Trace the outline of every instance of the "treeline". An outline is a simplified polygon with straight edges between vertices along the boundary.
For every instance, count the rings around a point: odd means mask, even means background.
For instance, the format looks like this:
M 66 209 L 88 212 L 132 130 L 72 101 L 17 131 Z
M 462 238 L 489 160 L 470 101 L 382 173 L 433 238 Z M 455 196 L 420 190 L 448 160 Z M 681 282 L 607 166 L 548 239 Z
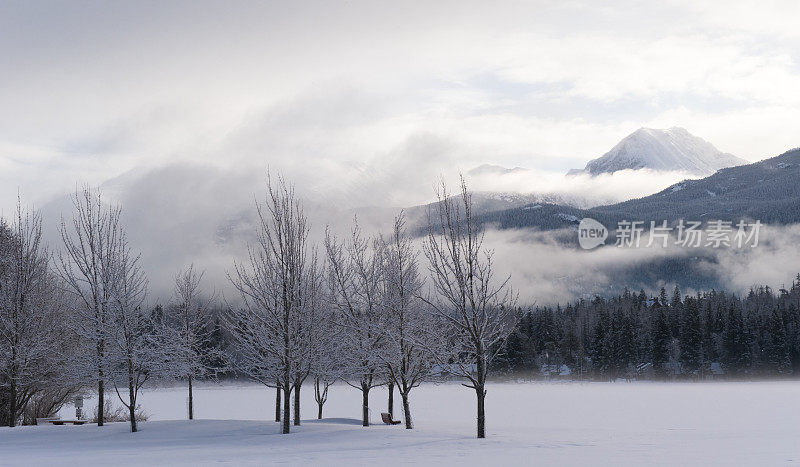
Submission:
M 739 379 L 784 377 L 800 373 L 800 274 L 789 288 L 776 291 L 766 286 L 751 289 L 746 296 L 714 291 L 683 296 L 677 286 L 669 295 L 663 288 L 657 297 L 626 290 L 622 295 L 609 299 L 598 297 L 592 300 L 580 300 L 563 307 L 538 307 L 525 313 L 505 344 L 504 351 L 494 367 L 496 371 L 508 374 L 534 374 L 539 376 L 590 380 L 641 379 L 701 379 L 714 378 Z
M 231 265 L 227 275 L 234 292 L 228 302 L 206 292 L 201 271 L 188 264 L 175 276 L 173 293 L 162 306 L 149 301 L 149 283 L 137 252 L 128 242 L 120 206 L 109 206 L 98 191 L 87 187 L 73 194 L 71 216 L 65 215 L 60 226 L 61 241 L 54 253 L 42 241 L 42 221 L 37 212 L 25 212 L 19 202 L 15 218 L 0 221 L 0 423 L 11 427 L 53 415 L 76 394 L 97 395 L 96 423 L 105 424 L 106 394 L 115 394 L 126 410 L 132 433 L 137 431 L 138 396 L 146 383 L 184 381 L 188 388 L 188 419 L 194 418 L 193 383 L 235 374 L 275 390 L 276 416 L 285 434 L 300 423 L 300 391 L 312 384 L 320 419 L 330 385 L 339 380 L 361 392 L 362 425 L 370 426 L 369 392 L 378 387 L 389 387 L 389 416 L 393 411 L 393 394 L 398 391 L 406 428 L 413 428 L 411 394 L 421 383 L 447 376 L 458 378 L 476 394 L 477 437 L 485 437 L 485 387 L 489 368 L 520 316 L 508 278 L 495 278 L 490 251 L 483 247 L 483 235 L 473 219 L 472 197 L 462 179 L 459 193 L 451 197 L 441 184 L 421 247 L 407 232 L 403 213 L 396 218 L 391 232 L 365 234 L 354 221 L 350 234 L 341 238 L 328 231 L 320 244 L 309 237 L 310 225 L 290 182 L 268 178 L 266 194 L 255 206 L 259 220 L 246 255 Z

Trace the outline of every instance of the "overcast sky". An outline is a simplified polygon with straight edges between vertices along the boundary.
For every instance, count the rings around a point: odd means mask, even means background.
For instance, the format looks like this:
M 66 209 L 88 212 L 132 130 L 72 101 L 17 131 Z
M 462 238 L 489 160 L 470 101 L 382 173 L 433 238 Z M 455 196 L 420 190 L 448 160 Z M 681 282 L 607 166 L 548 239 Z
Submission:
M 374 189 L 414 179 L 431 186 L 436 173 L 486 163 L 526 167 L 561 173 L 602 154 L 636 128 L 682 126 L 725 151 L 754 161 L 800 145 L 799 1 L 541 2 L 398 2 L 339 2 L 19 1 L 2 0 L 0 6 L 0 206 L 7 211 L 18 188 L 27 201 L 39 203 L 82 182 L 99 183 L 126 172 L 176 164 L 207 165 L 230 174 L 277 168 L 321 191 L 338 189 L 357 197 L 377 193 L 351 204 L 401 204 L 420 187 L 413 183 L 392 192 Z

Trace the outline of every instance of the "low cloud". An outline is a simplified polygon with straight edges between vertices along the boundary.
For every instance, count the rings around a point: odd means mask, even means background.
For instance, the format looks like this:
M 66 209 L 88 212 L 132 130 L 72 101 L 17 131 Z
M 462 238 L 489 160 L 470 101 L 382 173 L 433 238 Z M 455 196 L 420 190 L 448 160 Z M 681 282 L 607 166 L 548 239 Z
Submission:
M 616 203 L 626 200 L 645 196 L 655 193 L 683 180 L 697 177 L 688 173 L 677 171 L 656 171 L 648 169 L 632 170 L 625 170 L 593 176 L 588 174 L 566 175 L 559 173 L 528 169 L 500 175 L 485 174 L 469 176 L 470 187 L 480 191 L 503 191 L 510 192 L 554 195 L 569 204 L 583 208 Z
M 520 293 L 520 303 L 545 305 L 559 303 L 563 304 L 581 297 L 590 298 L 595 294 L 610 295 L 622 293 L 624 286 L 636 290 L 642 288 L 654 296 L 662 286 L 669 291 L 679 282 L 685 293 L 693 293 L 700 289 L 715 287 L 739 294 L 746 293 L 753 286 L 767 285 L 776 289 L 789 285 L 800 271 L 800 251 L 796 247 L 800 241 L 800 225 L 780 226 L 763 226 L 758 245 L 754 248 L 707 248 L 697 249 L 676 247 L 624 248 L 608 246 L 588 251 L 564 245 L 563 238 L 577 235 L 575 231 L 533 232 L 526 230 L 487 231 L 485 246 L 494 250 L 496 271 L 501 278 L 511 274 L 513 287 Z M 681 270 L 673 273 L 673 278 L 662 277 L 663 264 L 680 265 Z M 697 286 L 685 286 L 694 282 Z
M 488 229 L 484 247 L 494 250 L 494 262 L 498 277 L 510 276 L 523 304 L 562 304 L 577 298 L 620 293 L 625 286 L 655 294 L 661 286 L 672 289 L 676 277 L 681 276 L 678 282 L 698 284 L 696 288 L 719 287 L 742 294 L 755 284 L 766 284 L 777 288 L 789 283 L 800 268 L 800 226 L 763 226 L 758 247 L 738 249 L 644 248 L 621 248 L 609 246 L 587 251 L 574 247 L 576 231 L 569 229 L 552 231 Z M 267 171 L 252 169 L 233 170 L 201 165 L 173 165 L 151 170 L 132 173 L 108 182 L 102 188 L 108 200 L 123 204 L 123 219 L 134 247 L 142 253 L 143 264 L 150 279 L 153 299 L 170 300 L 173 277 L 178 270 L 193 263 L 200 269 L 206 269 L 206 286 L 231 294 L 226 274 L 236 261 L 245 258 L 247 244 L 255 238 L 255 202 L 263 200 Z M 312 228 L 312 240 L 319 243 L 328 224 L 338 235 L 347 234 L 355 215 L 368 233 L 386 231 L 398 208 L 352 209 L 322 200 L 305 186 L 299 188 Z M 60 217 L 71 217 L 71 206 L 67 197 L 61 197 L 42 208 L 48 241 L 57 249 L 60 244 L 57 228 Z M 605 182 L 619 185 L 633 175 L 620 173 L 606 177 Z M 677 266 L 690 268 L 676 274 L 672 269 Z M 432 182 L 424 195 L 429 199 L 432 193 Z M 575 183 L 593 184 L 596 179 L 587 179 Z M 612 189 L 605 196 L 618 196 Z M 695 287 L 682 287 L 692 293 Z

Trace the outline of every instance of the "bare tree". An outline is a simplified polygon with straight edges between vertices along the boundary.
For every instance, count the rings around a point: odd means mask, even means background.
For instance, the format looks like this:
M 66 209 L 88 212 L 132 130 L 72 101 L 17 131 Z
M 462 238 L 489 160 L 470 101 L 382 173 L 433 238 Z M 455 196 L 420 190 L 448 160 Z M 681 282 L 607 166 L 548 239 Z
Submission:
M 425 255 L 428 260 L 434 297 L 426 300 L 436 314 L 446 325 L 446 334 L 449 338 L 450 350 L 446 355 L 436 355 L 442 364 L 449 364 L 457 375 L 467 379 L 469 383 L 464 385 L 475 390 L 477 398 L 477 438 L 485 438 L 485 413 L 486 379 L 491 362 L 518 321 L 518 315 L 515 309 L 516 299 L 509 284 L 510 277 L 498 280 L 493 276 L 492 251 L 483 249 L 484 233 L 473 216 L 471 195 L 462 176 L 459 196 L 450 197 L 443 181 L 437 193 L 438 202 L 429 214 L 428 232 L 424 246 Z
M 314 274 L 313 252 L 308 243 L 309 228 L 306 217 L 292 187 L 279 176 L 277 186 L 268 178 L 267 200 L 264 204 L 257 203 L 259 229 L 256 244 L 249 247 L 248 261 L 244 264 L 237 263 L 230 280 L 242 298 L 243 306 L 236 309 L 225 319 L 242 355 L 240 366 L 248 375 L 267 384 L 277 383 L 284 393 L 282 424 L 283 433 L 290 433 L 290 395 L 298 380 L 298 375 L 304 372 L 310 357 L 311 348 L 306 342 L 309 336 L 307 315 L 313 312 L 313 300 L 309 297 L 311 280 L 309 276 Z
M 156 368 L 166 368 L 170 359 L 167 355 L 167 345 L 171 340 L 158 338 L 160 334 L 151 315 L 144 307 L 147 292 L 148 282 L 139 264 L 139 255 L 134 256 L 123 233 L 119 237 L 118 247 L 114 255 L 114 277 L 112 293 L 112 322 L 114 331 L 111 335 L 109 353 L 113 363 L 110 367 L 116 393 L 129 412 L 131 432 L 137 432 L 136 403 L 139 391 L 148 378 L 157 374 Z M 128 387 L 127 402 L 119 390 L 119 383 Z
M 74 361 L 78 379 L 89 378 L 96 381 L 98 394 L 98 407 L 104 407 L 105 383 L 108 377 L 109 358 L 107 348 L 109 332 L 113 329 L 111 309 L 117 271 L 114 264 L 115 256 L 119 250 L 122 233 L 120 221 L 121 208 L 104 206 L 100 193 L 91 189 L 87 186 L 74 194 L 72 199 L 74 210 L 72 220 L 69 224 L 62 219 L 60 232 L 65 252 L 59 255 L 58 268 L 66 288 L 74 297 L 76 306 L 70 315 L 73 329 L 86 344 L 86 358 L 79 356 Z M 98 410 L 97 426 L 104 426 L 103 411 Z
M 329 301 L 326 296 L 321 302 L 324 310 L 319 314 L 314 337 L 312 343 L 315 347 L 312 357 L 311 366 L 311 374 L 314 379 L 314 392 L 318 410 L 318 419 L 323 419 L 323 408 L 328 398 L 329 387 L 337 381 L 346 376 L 343 357 L 345 351 L 339 329 L 336 325 L 334 313 L 325 305 Z
M 305 273 L 302 279 L 302 312 L 295 325 L 294 334 L 301 337 L 299 357 L 294 368 L 294 375 L 292 383 L 294 392 L 294 425 L 300 425 L 301 421 L 300 406 L 300 394 L 302 385 L 311 373 L 316 356 L 323 349 L 320 345 L 326 331 L 323 327 L 327 324 L 324 322 L 325 304 L 322 299 L 323 278 L 318 263 L 316 249 L 312 249 L 310 260 L 305 268 Z
M 188 380 L 188 416 L 191 421 L 194 417 L 193 382 L 196 378 L 205 378 L 213 375 L 222 368 L 211 367 L 209 362 L 221 361 L 221 356 L 212 354 L 217 354 L 218 350 L 211 347 L 210 342 L 213 330 L 213 324 L 211 311 L 215 298 L 214 294 L 207 298 L 202 295 L 201 282 L 205 272 L 196 272 L 193 264 L 176 275 L 174 292 L 175 298 L 175 303 L 167 308 L 169 316 L 168 321 L 175 329 L 179 335 L 179 343 L 182 376 Z
M 385 341 L 381 355 L 385 362 L 389 379 L 390 396 L 394 385 L 397 387 L 401 396 L 406 429 L 413 428 L 409 397 L 411 390 L 430 377 L 431 370 L 434 364 L 433 352 L 439 353 L 436 336 L 429 331 L 435 328 L 434 318 L 423 308 L 425 304 L 419 298 L 423 283 L 418 266 L 418 255 L 413 246 L 412 241 L 406 234 L 402 212 L 395 220 L 391 236 L 387 239 L 382 239 L 384 294 L 383 306 L 386 314 L 383 330 Z
M 369 389 L 385 383 L 379 379 L 383 366 L 379 353 L 383 342 L 381 305 L 382 291 L 381 245 L 378 239 L 367 239 L 363 237 L 356 221 L 349 242 L 340 243 L 327 231 L 325 245 L 328 258 L 328 273 L 330 292 L 330 302 L 335 312 L 335 318 L 343 344 L 343 353 L 344 365 L 349 376 L 345 381 L 362 392 L 362 426 L 369 426 Z
M 10 227 L 0 218 L 0 406 L 3 410 L 0 420 L 12 428 L 22 415 L 28 402 L 52 383 L 64 368 L 60 358 L 63 341 L 66 335 L 61 314 L 61 297 L 57 285 L 57 278 L 51 274 L 47 249 L 42 242 L 41 218 L 36 212 L 24 212 L 19 199 L 15 216 Z
M 267 316 L 266 312 L 260 311 L 255 303 L 238 306 L 229 306 L 226 313 L 222 317 L 222 321 L 225 327 L 230 334 L 232 347 L 229 357 L 229 364 L 239 372 L 260 383 L 277 390 L 276 422 L 280 422 L 282 418 L 282 391 L 280 369 L 280 360 L 273 349 L 276 337 L 270 334 L 274 330 L 264 322 Z

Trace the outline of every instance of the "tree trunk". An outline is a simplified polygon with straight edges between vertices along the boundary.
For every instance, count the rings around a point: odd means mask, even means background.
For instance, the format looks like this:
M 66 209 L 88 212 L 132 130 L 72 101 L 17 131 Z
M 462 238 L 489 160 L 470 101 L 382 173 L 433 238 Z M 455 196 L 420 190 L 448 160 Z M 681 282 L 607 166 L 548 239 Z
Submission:
M 282 434 L 290 434 L 291 405 L 290 390 L 290 379 L 287 371 L 287 373 L 284 378 L 284 386 L 283 384 L 284 391 L 283 404 L 282 423 Z
M 404 413 L 405 425 L 405 429 L 412 429 L 413 427 L 410 409 L 409 396 L 407 392 L 401 392 L 401 396 Z
M 101 378 L 98 382 L 98 401 L 97 424 L 99 426 L 104 426 L 104 383 L 102 379 L 102 371 L 100 374 Z
M 369 420 L 369 400 L 368 398 L 370 387 L 367 385 L 362 384 L 362 426 L 367 427 L 370 425 Z
M 101 337 L 97 344 L 96 348 L 98 360 L 97 362 L 98 366 L 98 406 L 97 425 L 99 427 L 104 425 L 104 404 L 105 400 L 104 393 L 104 372 L 102 364 L 105 357 L 105 342 L 103 337 Z M 105 319 L 101 315 L 101 323 L 105 325 Z M 96 332 L 102 332 L 99 328 Z M 95 311 L 96 316 L 99 311 Z
M 14 377 L 14 373 L 13 371 L 10 383 L 10 388 L 8 406 L 9 404 L 8 419 L 8 427 L 15 427 L 16 423 L 17 403 L 17 393 L 16 378 Z
M 130 400 L 129 412 L 130 420 L 131 432 L 135 432 L 134 433 L 138 431 L 137 422 L 135 414 L 135 399 L 133 396 Z
M 281 419 L 281 389 L 280 385 L 276 385 L 276 396 L 275 417 L 275 421 L 280 423 Z
M 327 397 L 327 385 L 323 390 L 320 386 L 321 382 L 319 377 L 315 377 L 314 384 L 315 395 L 315 399 L 318 405 L 318 419 L 323 419 L 323 407 Z
M 394 384 L 393 382 L 389 382 L 388 387 L 388 412 L 393 419 L 394 413 L 394 396 L 393 398 L 394 390 Z
M 486 384 L 482 383 L 478 385 L 477 384 L 475 389 L 477 398 L 477 438 L 485 438 L 485 404 L 484 406 L 486 392 L 484 388 Z
M 474 382 L 474 386 L 477 398 L 477 438 L 485 438 L 485 407 L 484 405 L 486 392 L 485 389 L 485 385 L 487 366 L 483 349 L 483 347 L 479 341 L 475 348 L 477 357 L 476 366 L 476 378 Z
M 300 417 L 300 393 L 301 387 L 300 383 L 296 383 L 294 389 L 294 425 L 298 426 L 301 424 Z
M 193 376 L 189 375 L 188 380 L 188 414 L 189 420 L 193 420 L 194 416 L 193 407 L 193 394 L 192 377 Z
M 136 405 L 136 396 L 134 390 L 134 386 L 133 379 L 132 375 L 129 375 L 129 409 L 131 432 L 135 433 L 138 431 L 137 422 L 135 413 Z

